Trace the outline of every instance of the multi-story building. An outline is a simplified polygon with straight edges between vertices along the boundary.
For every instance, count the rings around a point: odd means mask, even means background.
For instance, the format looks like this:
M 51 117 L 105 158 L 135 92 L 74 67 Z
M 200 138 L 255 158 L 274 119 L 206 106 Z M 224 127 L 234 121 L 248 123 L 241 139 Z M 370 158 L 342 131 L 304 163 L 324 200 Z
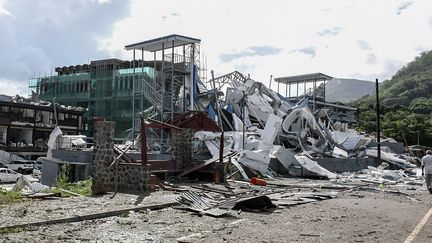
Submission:
M 55 68 L 56 75 L 46 77 L 30 78 L 30 86 L 33 95 L 45 100 L 54 101 L 64 105 L 84 107 L 86 111 L 84 117 L 86 136 L 93 136 L 93 117 L 101 117 L 116 122 L 116 138 L 129 136 L 131 131 L 137 131 L 139 124 L 138 120 L 140 112 L 152 106 L 158 111 L 161 117 L 167 117 L 175 112 L 182 111 L 193 102 L 186 90 L 190 86 L 192 73 L 199 57 L 199 46 L 200 40 L 188 37 L 176 35 L 171 35 L 126 46 L 126 50 L 133 50 L 133 61 L 126 61 L 115 59 L 92 61 L 88 64 Z M 144 60 L 144 54 L 150 52 L 151 56 L 150 60 Z M 141 58 L 135 58 L 135 51 L 139 54 Z M 180 90 L 183 90 L 181 94 L 182 98 L 178 98 Z
M 83 130 L 83 119 L 84 109 L 77 107 L 67 107 L 49 102 L 35 101 L 21 97 L 13 97 L 4 95 L 0 95 L 0 149 L 9 152 L 27 157 L 44 155 L 47 150 L 47 142 L 50 134 L 57 124 L 65 135 L 75 135 L 82 134 Z
M 132 112 L 133 73 L 133 68 L 131 68 L 131 62 L 117 59 L 105 59 L 107 60 L 91 61 L 89 65 L 86 64 L 60 68 L 56 68 L 57 75 L 32 79 L 30 81 L 30 89 L 40 98 L 46 100 L 54 101 L 64 105 L 84 107 L 86 110 L 84 118 L 86 135 L 92 136 L 93 126 L 92 117 L 103 117 L 110 120 L 116 121 L 116 134 L 120 136 L 124 135 L 126 130 L 130 128 Z M 154 78 L 154 69 L 151 67 L 137 67 L 134 74 L 138 77 L 144 76 L 144 78 L 151 82 Z M 140 107 L 140 97 L 135 97 L 135 107 L 138 111 Z

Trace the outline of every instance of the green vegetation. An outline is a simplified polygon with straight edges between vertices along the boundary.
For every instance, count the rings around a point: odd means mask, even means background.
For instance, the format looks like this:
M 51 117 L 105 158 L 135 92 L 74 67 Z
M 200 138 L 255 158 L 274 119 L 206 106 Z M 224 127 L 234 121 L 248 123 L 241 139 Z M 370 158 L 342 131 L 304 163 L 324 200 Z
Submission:
M 12 228 L 8 228 L 0 229 L 0 235 L 3 234 L 9 234 L 22 232 L 25 229 L 22 227 L 10 227 Z
M 406 66 L 402 68 L 389 80 L 384 81 L 380 87 L 381 113 L 381 126 L 382 133 L 386 136 L 391 137 L 408 145 L 417 144 L 418 137 L 421 145 L 432 146 L 432 79 L 432 50 L 421 54 Z M 366 96 L 350 104 L 359 108 L 357 129 L 366 132 L 376 132 L 376 126 L 375 101 L 375 96 Z
M 7 191 L 2 189 L 0 189 L 0 205 L 4 204 L 8 204 L 22 201 L 22 197 L 20 193 L 18 192 Z
M 50 188 L 50 192 L 54 192 L 56 193 L 60 192 L 63 196 L 70 196 L 70 194 L 60 191 L 59 189 L 67 190 L 84 196 L 90 196 L 92 193 L 91 189 L 92 183 L 92 178 L 90 177 L 83 181 L 81 181 L 73 183 L 69 183 L 68 171 L 70 169 L 68 165 L 63 165 L 61 168 L 60 173 L 57 178 L 57 187 Z

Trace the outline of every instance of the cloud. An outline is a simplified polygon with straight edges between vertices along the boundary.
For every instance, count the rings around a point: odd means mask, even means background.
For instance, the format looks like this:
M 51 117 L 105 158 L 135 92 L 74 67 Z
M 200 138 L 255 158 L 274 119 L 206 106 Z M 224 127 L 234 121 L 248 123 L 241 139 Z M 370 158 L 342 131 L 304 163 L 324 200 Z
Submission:
M 48 0 L 42 1 L 24 0 L 18 1 L 8 0 L 1 5 L 9 14 L 0 15 L 0 49 L 2 53 L 0 61 L 0 80 L 10 80 L 16 85 L 27 84 L 29 76 L 48 73 L 55 67 L 86 63 L 90 60 L 101 59 L 111 56 L 108 52 L 100 48 L 99 41 L 112 35 L 114 23 L 128 16 L 130 9 L 130 2 L 118 0 L 104 1 L 64 1 Z
M 376 55 L 372 53 L 371 53 L 367 54 L 367 56 L 366 63 L 369 64 L 376 64 L 377 60 Z
M 266 45 L 261 45 L 263 46 L 252 46 L 245 50 L 239 52 L 227 53 L 223 53 L 219 55 L 219 58 L 221 62 L 230 62 L 233 60 L 245 57 L 262 56 L 276 55 L 280 53 L 282 50 L 281 48 L 274 47 Z
M 358 40 L 357 43 L 360 47 L 361 48 L 364 50 L 370 50 L 372 49 L 369 44 L 369 43 L 363 40 Z
M 328 35 L 334 36 L 340 33 L 343 28 L 339 27 L 332 27 L 334 28 L 326 29 L 325 29 L 319 32 L 317 32 L 318 35 L 323 36 L 330 36 Z
M 16 82 L 12 80 L 0 79 L 0 88 L 1 86 L 0 94 L 12 95 L 16 95 L 17 94 L 23 96 L 27 96 L 29 93 L 28 86 L 27 88 L 27 83 L 14 83 Z
M 0 16 L 4 15 L 5 16 L 14 17 L 8 10 L 3 7 L 4 3 L 4 1 L 0 0 Z
M 312 58 L 316 56 L 316 51 L 315 47 L 305 47 L 305 48 L 294 50 L 294 52 L 300 52 L 311 56 Z
M 409 2 L 404 2 L 402 3 L 398 6 L 396 14 L 399 15 L 404 11 L 410 6 L 413 4 L 413 1 L 407 1 Z

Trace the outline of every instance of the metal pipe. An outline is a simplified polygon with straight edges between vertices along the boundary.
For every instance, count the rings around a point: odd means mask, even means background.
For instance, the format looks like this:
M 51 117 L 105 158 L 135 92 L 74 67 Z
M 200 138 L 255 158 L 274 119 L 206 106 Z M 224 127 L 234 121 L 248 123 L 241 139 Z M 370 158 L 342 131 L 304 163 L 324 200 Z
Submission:
M 272 76 L 271 74 L 270 76 L 269 89 L 271 90 Z
M 313 95 L 313 111 L 317 110 L 316 109 L 316 85 L 315 76 L 313 79 L 313 91 L 312 89 Z
M 132 89 L 133 87 L 132 94 L 132 141 L 133 147 L 134 149 L 135 135 L 135 49 L 133 49 L 133 66 L 132 64 L 133 70 L 133 76 L 132 80 L 133 82 Z
M 174 40 L 172 40 L 172 47 L 171 60 L 172 64 L 171 65 L 172 69 L 171 67 L 171 121 L 173 121 L 174 113 Z
M 325 107 L 323 107 L 325 110 L 326 102 L 326 79 L 324 79 L 324 98 L 323 96 L 324 103 L 323 101 L 324 105 L 323 106 Z
M 289 97 L 288 95 L 289 101 L 291 101 L 290 97 L 291 99 L 291 83 L 287 86 L 289 86 Z
M 140 109 L 141 113 L 144 109 L 144 50 L 142 47 L 141 51 L 142 53 L 141 70 L 141 96 Z
M 245 130 L 246 132 L 245 125 L 246 110 L 245 95 L 245 91 L 241 91 L 243 92 L 243 99 L 242 101 L 243 105 L 242 118 L 243 122 L 242 133 L 243 137 L 242 142 L 242 149 L 246 148 L 245 147 L 246 140 L 245 135 Z
M 154 53 L 154 72 L 156 72 L 156 51 L 152 52 Z
M 221 131 L 224 131 L 223 126 L 223 121 L 221 115 L 221 110 L 219 105 L 217 101 L 215 105 L 216 106 L 218 114 L 218 118 L 220 126 Z M 215 71 L 211 70 L 211 73 L 214 86 L 214 87 L 216 91 L 216 88 L 214 76 L 214 72 Z
M 162 46 L 162 69 L 161 67 L 162 74 L 161 87 L 162 90 L 161 95 L 161 121 L 163 121 L 164 109 L 164 104 L 165 86 L 165 70 L 164 72 L 165 56 L 164 54 L 165 46 L 163 41 Z M 162 140 L 162 137 L 161 138 Z
M 141 152 L 141 163 L 143 164 L 147 164 L 148 160 L 147 159 L 147 144 L 146 129 L 145 122 L 143 116 L 141 116 Z
M 195 50 L 195 45 L 193 42 L 191 45 L 191 52 L 190 69 L 190 110 L 194 110 L 194 98 L 193 96 L 195 87 L 194 86 L 194 68 Z
M 186 78 L 187 77 L 183 76 L 183 101 L 182 99 L 183 107 L 183 112 L 187 111 L 186 110 Z M 186 45 L 183 45 L 183 64 L 186 69 Z
M 306 96 L 306 81 L 304 81 L 304 88 L 303 95 Z
M 280 82 L 276 82 L 278 83 L 277 86 L 277 92 L 279 95 L 280 91 Z

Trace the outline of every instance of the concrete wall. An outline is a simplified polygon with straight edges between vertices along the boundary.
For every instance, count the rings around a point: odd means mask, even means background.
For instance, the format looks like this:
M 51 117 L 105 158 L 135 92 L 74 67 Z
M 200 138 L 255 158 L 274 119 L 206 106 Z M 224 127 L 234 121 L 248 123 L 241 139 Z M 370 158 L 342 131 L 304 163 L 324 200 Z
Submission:
M 55 158 L 66 161 L 79 162 L 87 163 L 92 164 L 93 162 L 93 151 L 72 150 L 71 150 L 52 149 L 52 156 Z
M 149 165 L 135 164 L 122 164 L 116 163 L 115 166 L 109 167 L 114 159 L 114 140 L 115 122 L 105 121 L 95 122 L 95 135 L 93 167 L 93 183 L 92 190 L 94 194 L 112 191 L 131 193 L 147 193 L 149 190 L 149 180 L 150 176 L 149 169 Z
M 397 143 L 392 143 L 388 141 L 385 141 L 381 142 L 381 148 L 386 147 L 390 148 L 393 152 L 399 154 L 404 153 L 405 148 L 403 143 L 395 142 Z M 367 147 L 377 147 L 377 143 L 373 142 Z
M 41 183 L 48 186 L 55 186 L 56 184 L 57 177 L 59 173 L 59 164 L 51 161 L 46 160 L 42 160 L 42 174 Z
M 317 163 L 328 170 L 332 172 L 340 173 L 345 172 L 356 172 L 367 168 L 367 166 L 372 166 L 376 167 L 378 166 L 377 161 L 375 158 L 323 158 L 321 159 L 314 159 Z
M 44 158 L 39 158 L 42 162 L 42 184 L 50 186 L 55 186 L 57 183 L 57 176 L 59 175 L 61 168 L 64 164 L 68 164 L 69 166 L 68 176 L 70 182 L 75 182 L 85 180 L 91 175 L 92 165 L 93 164 L 73 163 L 74 162 L 69 163 L 63 163 L 66 161 L 61 161 L 48 159 Z

